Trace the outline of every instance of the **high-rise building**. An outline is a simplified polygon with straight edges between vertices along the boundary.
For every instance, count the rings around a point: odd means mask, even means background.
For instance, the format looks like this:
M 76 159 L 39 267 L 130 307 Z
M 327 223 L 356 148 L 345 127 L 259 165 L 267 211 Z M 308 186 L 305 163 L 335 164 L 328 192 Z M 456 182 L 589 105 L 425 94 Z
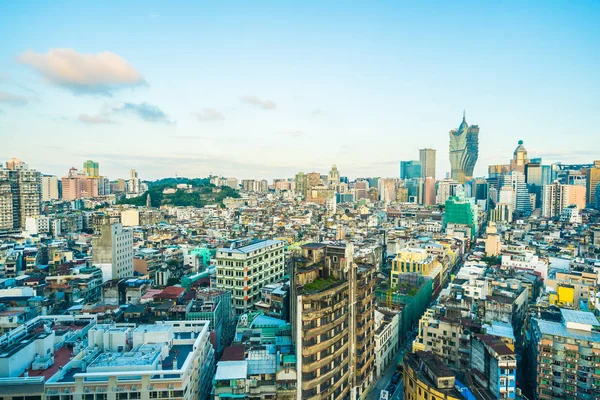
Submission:
M 424 181 L 424 187 L 423 194 L 424 192 L 423 200 L 424 205 L 432 205 L 436 204 L 436 181 L 434 177 L 428 176 Z
M 500 252 L 500 246 L 501 242 L 498 233 L 495 222 L 490 222 L 486 229 L 485 250 L 486 256 L 497 256 Z
M 124 229 L 122 223 L 105 223 L 99 226 L 99 231 L 92 239 L 92 258 L 94 265 L 102 270 L 103 277 L 103 281 L 119 278 L 133 277 L 133 235 L 132 231 L 128 229 Z
M 513 158 L 510 162 L 510 169 L 511 171 L 515 170 L 525 174 L 525 167 L 529 162 L 528 158 L 527 151 L 524 146 L 522 140 L 518 140 L 518 145 L 513 154 Z
M 596 198 L 596 194 L 598 187 L 600 184 L 600 160 L 595 160 L 592 167 L 587 170 L 586 177 L 587 199 L 587 203 L 593 206 L 597 203 Z
M 72 167 L 69 171 L 68 176 L 61 179 L 62 183 L 62 198 L 66 200 L 73 200 L 83 198 L 87 198 L 98 197 L 100 194 L 100 184 L 102 181 L 102 189 L 104 194 L 104 187 L 105 183 L 104 178 L 98 178 L 88 177 L 85 173 Z
M 457 130 L 451 130 L 449 135 L 450 137 L 450 150 L 451 178 L 462 184 L 468 180 L 473 176 L 473 171 L 478 158 L 478 143 L 479 127 L 476 125 L 469 126 L 466 121 L 464 112 L 462 122 Z
M 409 179 L 421 178 L 421 161 L 412 160 L 410 161 L 400 161 L 400 178 L 404 180 Z
M 380 180 L 381 186 L 380 194 L 381 196 L 381 200 L 387 204 L 396 201 L 397 189 L 397 184 L 396 179 L 391 178 L 388 178 Z
M 9 164 L 15 169 L 0 168 L 0 231 L 13 231 L 25 228 L 25 222 L 28 217 L 35 217 L 40 214 L 41 206 L 41 174 L 34 170 L 30 169 L 21 160 L 16 160 L 13 164 Z
M 307 186 L 306 175 L 304 172 L 300 172 L 296 174 L 295 179 L 295 192 L 300 195 L 301 195 L 304 200 L 306 197 L 306 192 Z
M 468 235 L 472 240 L 477 236 L 478 230 L 478 211 L 473 198 L 467 198 L 452 196 L 445 203 L 445 209 L 443 221 L 445 228 L 449 225 L 456 226 L 462 226 L 468 228 Z
M 10 170 L 15 170 L 25 168 L 23 169 L 28 169 L 28 166 L 21 160 L 13 157 L 8 161 L 6 163 L 6 168 Z
M 365 180 L 359 180 L 355 182 L 354 186 L 355 196 L 354 194 L 355 201 L 359 201 L 362 199 L 368 198 L 369 183 Z
M 254 305 L 260 298 L 262 288 L 282 278 L 284 274 L 284 242 L 276 240 L 255 240 L 248 238 L 231 241 L 228 247 L 218 249 L 216 255 L 217 280 L 215 288 L 231 291 L 233 300 L 233 307 L 237 315 L 243 314 L 253 309 Z
M 306 189 L 307 191 L 311 189 L 316 186 L 318 186 L 322 184 L 321 176 L 320 173 L 315 172 L 311 172 L 311 173 L 306 174 Z
M 336 166 L 337 165 L 333 165 L 328 175 L 328 186 L 331 188 L 335 188 L 340 182 L 340 174 Z
M 433 177 L 435 180 L 436 174 L 436 150 L 434 149 L 425 148 L 419 150 L 419 156 L 421 167 L 421 178 L 425 179 L 428 177 Z
M 127 183 L 127 192 L 130 193 L 135 194 L 140 193 L 142 192 L 141 187 L 141 183 L 137 173 L 135 169 L 131 169 L 130 172 L 130 177 Z
M 86 175 L 87 176 L 96 178 L 100 176 L 99 171 L 99 163 L 91 160 L 88 160 L 83 163 L 83 169 Z
M 293 270 L 291 274 L 291 301 L 292 335 L 296 344 L 298 378 L 297 379 L 297 399 L 329 399 L 334 400 L 362 398 L 363 393 L 371 386 L 374 380 L 374 290 L 373 286 L 376 267 L 369 264 L 361 264 L 354 261 L 352 244 L 330 245 L 316 243 L 310 243 L 302 246 L 302 256 L 294 259 Z
M 437 204 L 444 204 L 451 196 L 455 196 L 457 188 L 460 186 L 459 182 L 453 179 L 448 179 L 448 178 L 438 182 L 437 197 Z
M 43 175 L 41 178 L 42 201 L 46 202 L 49 201 L 59 199 L 58 180 L 57 176 L 47 175 Z
M 511 188 L 513 195 L 513 210 L 523 216 L 527 216 L 531 214 L 532 210 L 531 198 L 525 182 L 525 178 L 524 174 L 517 170 L 513 170 L 508 174 L 503 177 L 503 188 L 507 187 Z
M 565 185 L 556 181 L 551 184 L 544 186 L 542 194 L 542 216 L 549 218 L 557 218 L 561 216 L 563 209 L 571 205 L 576 205 L 579 210 L 584 209 L 586 205 L 586 189 L 584 186 L 576 185 Z

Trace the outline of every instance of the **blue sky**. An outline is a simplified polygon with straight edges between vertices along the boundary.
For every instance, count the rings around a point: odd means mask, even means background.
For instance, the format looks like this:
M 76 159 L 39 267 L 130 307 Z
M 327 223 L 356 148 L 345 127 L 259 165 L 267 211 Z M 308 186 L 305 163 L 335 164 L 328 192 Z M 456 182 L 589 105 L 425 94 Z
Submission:
M 309 1 L 138 2 L 20 1 L 3 3 L 0 18 L 0 161 L 16 156 L 45 173 L 61 175 L 89 158 L 100 162 L 101 173 L 111 178 L 126 177 L 130 168 L 136 168 L 142 178 L 218 174 L 248 178 L 288 177 L 299 171 L 326 171 L 335 163 L 343 176 L 398 176 L 399 161 L 418 158 L 418 148 L 431 147 L 438 149 L 437 178 L 448 172 L 448 131 L 457 127 L 466 108 L 468 123 L 480 125 L 480 155 L 475 174 L 484 175 L 488 164 L 506 163 L 521 138 L 532 157 L 541 156 L 547 162 L 589 162 L 600 157 L 600 2 L 528 2 L 447 2 L 443 1 L 358 3 Z M 105 51 L 118 58 L 102 59 L 111 68 L 99 72 L 95 65 Z M 64 68 L 65 59 L 74 62 Z

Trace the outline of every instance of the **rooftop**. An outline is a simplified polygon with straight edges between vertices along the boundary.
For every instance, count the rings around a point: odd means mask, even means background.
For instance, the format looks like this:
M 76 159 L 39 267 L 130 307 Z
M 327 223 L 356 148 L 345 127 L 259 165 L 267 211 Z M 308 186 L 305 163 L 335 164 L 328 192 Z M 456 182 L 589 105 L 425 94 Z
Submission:
M 256 251 L 269 246 L 276 245 L 283 243 L 282 241 L 276 240 L 261 240 L 257 241 L 252 241 L 247 245 L 241 245 L 239 248 L 234 246 L 241 244 L 242 241 L 233 241 L 229 248 L 221 248 L 217 250 L 220 252 L 232 253 L 239 254 L 248 254 L 254 251 Z
M 215 380 L 229 380 L 246 379 L 248 371 L 248 361 L 221 361 L 217 364 L 217 368 L 215 376 Z
M 573 310 L 565 309 L 561 309 L 562 318 L 566 324 L 572 323 L 590 325 L 594 327 L 600 326 L 600 323 L 597 318 L 593 313 L 589 312 Z

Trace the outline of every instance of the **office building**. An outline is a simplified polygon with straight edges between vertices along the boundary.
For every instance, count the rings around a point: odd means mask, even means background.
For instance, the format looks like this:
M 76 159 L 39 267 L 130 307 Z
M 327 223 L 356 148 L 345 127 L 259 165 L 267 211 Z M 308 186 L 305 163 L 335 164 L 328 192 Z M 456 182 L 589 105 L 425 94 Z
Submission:
M 420 161 L 413 160 L 409 161 L 400 161 L 400 179 L 406 180 L 420 178 L 421 176 L 421 170 L 422 166 Z
M 296 399 L 351 399 L 364 398 L 373 383 L 374 377 L 374 311 L 373 306 L 374 294 L 373 287 L 376 270 L 374 265 L 358 264 L 353 259 L 353 248 L 352 244 L 338 245 L 329 245 L 317 243 L 310 243 L 302 246 L 302 256 L 294 259 L 293 272 L 291 278 L 291 313 L 293 330 L 292 335 L 296 344 L 298 378 Z
M 476 125 L 469 126 L 466 121 L 464 113 L 462 122 L 457 130 L 451 130 L 449 134 L 450 138 L 450 150 L 451 178 L 462 184 L 471 179 L 473 175 L 473 171 L 478 158 L 478 143 L 479 127 Z
M 529 161 L 526 148 L 524 146 L 522 140 L 519 140 L 518 145 L 513 154 L 513 158 L 510 162 L 510 171 L 518 171 L 523 174 L 525 174 L 525 168 Z
M 587 170 L 586 177 L 587 199 L 587 203 L 593 206 L 597 204 L 596 194 L 598 190 L 600 183 L 600 160 L 595 160 L 592 166 Z
M 536 399 L 545 400 L 568 398 L 577 399 L 593 399 L 600 396 L 600 389 L 595 383 L 598 378 L 595 365 L 600 353 L 600 323 L 595 315 L 589 312 L 564 309 L 560 309 L 560 320 L 547 318 L 543 315 L 530 320 L 528 336 L 528 352 L 530 358 L 532 385 Z
M 83 169 L 85 173 L 86 176 L 96 178 L 100 176 L 99 171 L 99 163 L 91 160 L 88 160 L 83 163 Z
M 254 309 L 254 304 L 259 301 L 263 287 L 282 278 L 284 274 L 284 242 L 276 240 L 254 240 L 249 238 L 230 241 L 229 247 L 218 249 L 216 255 L 216 288 L 232 292 L 233 305 L 236 315 L 240 315 Z
M 328 175 L 328 186 L 331 188 L 336 188 L 340 183 L 340 174 L 336 166 L 337 165 L 333 165 Z
M 129 193 L 136 194 L 141 193 L 143 192 L 141 182 L 135 169 L 131 169 L 130 172 L 130 177 L 128 181 L 127 182 L 127 192 Z
M 120 278 L 133 277 L 133 235 L 132 231 L 128 229 L 124 229 L 122 223 L 107 223 L 100 224 L 97 234 L 92 238 L 92 258 L 94 265 L 102 270 L 103 277 L 103 281 Z
M 514 170 L 504 176 L 502 180 L 503 184 L 501 191 L 508 187 L 512 193 L 513 211 L 522 216 L 527 216 L 531 214 L 533 207 L 529 191 L 525 182 L 525 178 L 524 174 L 516 170 Z M 501 197 L 500 202 L 503 203 L 502 192 L 500 196 Z
M 48 175 L 43 175 L 41 178 L 41 189 L 42 193 L 41 197 L 43 202 L 46 202 L 59 199 L 59 190 L 58 179 L 56 176 Z
M 436 149 L 430 149 L 426 148 L 419 150 L 419 157 L 421 168 L 421 178 L 426 179 L 427 177 L 431 177 L 435 179 L 436 175 Z

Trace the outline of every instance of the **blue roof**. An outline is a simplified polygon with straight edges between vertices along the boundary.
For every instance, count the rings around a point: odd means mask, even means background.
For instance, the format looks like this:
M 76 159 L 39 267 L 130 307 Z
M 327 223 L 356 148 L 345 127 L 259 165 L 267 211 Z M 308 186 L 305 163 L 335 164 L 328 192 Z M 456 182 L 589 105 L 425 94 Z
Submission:
M 271 326 L 278 326 L 278 327 L 286 325 L 288 323 L 284 320 L 268 316 L 260 315 L 262 316 L 258 316 L 253 320 L 252 324 L 252 327 Z

